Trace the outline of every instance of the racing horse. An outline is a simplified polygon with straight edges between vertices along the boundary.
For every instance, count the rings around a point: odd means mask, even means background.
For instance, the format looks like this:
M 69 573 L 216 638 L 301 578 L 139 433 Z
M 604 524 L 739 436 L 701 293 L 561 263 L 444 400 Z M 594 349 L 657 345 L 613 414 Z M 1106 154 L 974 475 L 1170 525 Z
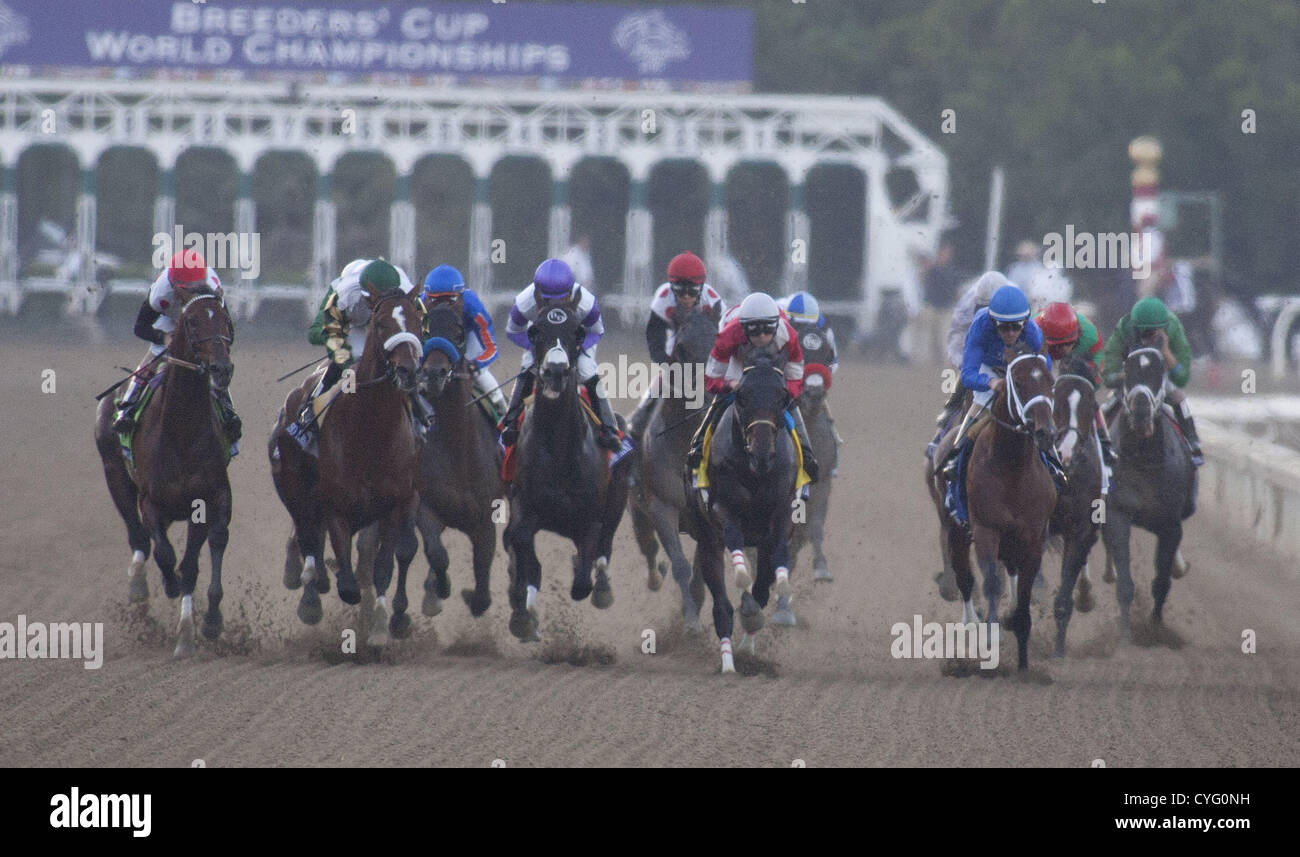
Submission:
M 793 531 L 791 554 L 791 571 L 793 572 L 799 554 L 805 544 L 811 544 L 815 581 L 829 582 L 833 580 L 823 548 L 832 482 L 831 476 L 837 466 L 839 441 L 828 406 L 829 384 L 829 371 L 818 371 L 818 364 L 805 363 L 805 378 L 799 404 L 808 431 L 809 439 L 822 471 L 827 476 L 810 485 L 805 522 L 796 524 Z M 772 621 L 778 622 L 775 614 Z
M 672 386 L 674 374 L 666 371 L 660 379 L 665 386 L 644 433 L 644 440 L 635 455 L 634 464 L 638 477 L 630 498 L 630 512 L 637 541 L 647 563 L 649 589 L 657 591 L 663 581 L 655 561 L 661 543 L 669 558 L 673 577 L 681 590 L 683 620 L 688 631 L 701 632 L 700 609 L 704 594 L 703 579 L 692 574 L 692 565 L 683 548 L 679 533 L 682 514 L 689 500 L 688 482 L 684 475 L 684 467 L 691 440 L 705 413 L 704 407 L 691 408 L 685 390 Z M 676 379 L 684 382 L 686 372 L 694 372 L 699 391 L 703 392 L 704 366 L 716 338 L 717 320 L 707 311 L 698 308 L 683 315 L 677 328 L 671 358 L 679 370 Z
M 466 339 L 460 295 L 429 301 L 426 323 L 425 361 L 421 370 L 421 392 L 434 407 L 436 422 L 426 441 L 420 459 L 420 504 L 415 521 L 423 538 L 429 573 L 424 585 L 423 614 L 430 617 L 440 614 L 443 600 L 450 597 L 449 558 L 440 535 L 449 526 L 466 534 L 471 539 L 475 587 L 461 592 L 473 616 L 481 616 L 491 604 L 489 584 L 497 531 L 492 517 L 497 500 L 505 495 L 505 487 L 500 475 L 501 455 L 494 427 L 473 399 L 473 377 L 465 356 Z
M 723 673 L 735 672 L 731 638 L 734 611 L 727 594 L 722 561 L 724 549 L 729 555 L 737 587 L 742 591 L 740 610 L 744 635 L 736 648 L 754 651 L 756 634 L 764 625 L 763 611 L 774 588 L 779 598 L 790 599 L 789 551 L 798 466 L 791 432 L 786 429 L 786 409 L 794 404 L 786 388 L 784 374 L 771 352 L 756 352 L 744 370 L 734 396 L 713 432 L 706 470 L 709 487 L 696 490 L 689 531 L 697 541 L 695 563 L 712 596 L 715 630 L 720 641 Z M 744 547 L 757 546 L 757 578 L 752 577 L 746 565 Z
M 543 312 L 528 331 L 538 377 L 534 402 L 525 414 L 514 451 L 517 463 L 509 494 L 510 518 L 502 538 L 509 557 L 510 632 L 525 643 L 538 640 L 538 595 L 541 584 L 541 567 L 535 552 L 534 538 L 541 529 L 572 539 L 578 552 L 573 559 L 572 599 L 579 602 L 590 595 L 597 609 L 610 608 L 614 599 L 608 574 L 613 538 L 626 506 L 630 460 L 626 455 L 611 467 L 605 450 L 598 448 L 592 422 L 578 392 L 577 363 L 585 331 L 572 305 L 557 305 Z
M 218 638 L 222 629 L 222 562 L 229 535 L 233 499 L 227 472 L 228 448 L 214 408 L 214 392 L 227 390 L 235 371 L 230 356 L 235 329 L 221 297 L 207 292 L 187 301 L 162 360 L 167 364 L 157 378 L 153 401 L 146 407 L 131 438 L 130 463 L 113 429 L 113 397 L 101 399 L 96 418 L 95 440 L 113 501 L 126 526 L 133 555 L 130 567 L 129 599 L 133 602 L 148 601 L 148 588 L 143 567 L 152 541 L 167 598 L 182 598 L 175 657 L 186 657 L 196 652 L 192 597 L 198 577 L 198 556 L 206 540 L 210 548 L 211 576 L 201 634 L 210 641 Z M 170 523 L 183 520 L 189 521 L 185 550 L 176 576 L 176 553 L 166 535 Z
M 375 599 L 369 644 L 386 645 L 389 636 L 406 637 L 410 627 L 405 589 L 407 569 L 418 547 L 414 532 L 414 519 L 418 498 L 419 444 L 407 413 L 406 396 L 416 388 L 422 342 L 407 325 L 419 323 L 415 298 L 394 290 L 368 297 L 372 310 L 363 352 L 350 379 L 345 372 L 343 392 L 328 406 L 328 418 L 319 430 L 319 460 L 303 451 L 284 429 L 287 419 L 293 419 L 303 399 L 304 387 L 290 392 L 271 437 L 272 474 L 279 494 L 293 518 L 299 556 L 303 559 L 303 591 L 297 613 L 304 624 L 318 624 L 322 615 L 319 580 L 328 574 L 322 562 L 323 532 L 327 528 L 337 564 L 338 597 L 350 606 L 361 602 L 361 588 L 353 569 L 351 550 L 353 534 L 379 521 L 379 542 L 374 564 Z M 398 565 L 398 585 L 390 620 L 386 596 L 395 557 Z
M 1052 377 L 1045 358 L 1022 345 L 1006 367 L 1004 387 L 994 396 L 992 410 L 982 425 L 971 429 L 974 439 L 965 471 L 969 526 L 948 526 L 949 548 L 957 585 L 963 601 L 962 623 L 974 623 L 978 618 L 971 600 L 974 579 L 970 564 L 969 548 L 974 543 L 977 561 L 982 572 L 990 632 L 997 621 L 1002 582 L 996 563 L 1005 562 L 1017 599 L 1010 624 L 1018 643 L 1018 669 L 1028 668 L 1028 643 L 1031 626 L 1030 605 L 1032 585 L 1039 571 L 1048 524 L 1057 502 L 1056 485 L 1039 456 L 1049 450 L 1054 438 Z M 936 490 L 943 494 L 943 471 L 935 474 Z
M 1088 572 L 1087 558 L 1099 535 L 1100 505 L 1103 501 L 1100 439 L 1095 428 L 1095 416 L 1098 408 L 1092 381 L 1093 370 L 1086 362 L 1077 358 L 1068 358 L 1057 366 L 1058 374 L 1053 387 L 1053 412 L 1056 429 L 1055 442 L 1059 458 L 1066 470 L 1068 485 L 1060 495 L 1049 526 L 1049 535 L 1061 537 L 1062 543 L 1061 583 L 1054 604 L 1057 633 L 1054 657 L 1064 657 L 1067 629 L 1075 604 L 1075 587 L 1078 586 L 1078 610 L 1088 613 L 1095 604 Z
M 1134 524 L 1156 534 L 1155 577 L 1152 583 L 1153 608 L 1150 620 L 1157 625 L 1161 623 L 1182 536 L 1182 522 L 1195 513 L 1197 478 L 1190 451 L 1163 407 L 1167 381 L 1162 354 L 1158 349 L 1146 347 L 1133 350 L 1125 359 L 1121 401 L 1122 409 L 1113 434 L 1117 445 L 1115 488 L 1108 501 L 1101 535 L 1118 579 L 1116 593 L 1120 609 L 1119 634 L 1121 643 L 1130 642 L 1130 610 L 1135 592 L 1130 567 L 1129 536 Z

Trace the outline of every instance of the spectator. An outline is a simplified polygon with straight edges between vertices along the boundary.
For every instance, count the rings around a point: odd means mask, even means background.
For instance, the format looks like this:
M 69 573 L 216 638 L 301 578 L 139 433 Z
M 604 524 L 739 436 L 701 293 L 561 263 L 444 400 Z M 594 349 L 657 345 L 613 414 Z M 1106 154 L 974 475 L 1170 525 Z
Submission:
M 935 256 L 926 262 L 922 278 L 922 292 L 923 298 L 918 325 L 920 336 L 914 354 L 922 360 L 943 360 L 945 333 L 951 308 L 955 304 L 962 277 L 952 264 L 953 250 L 952 242 L 945 238 L 941 242 Z

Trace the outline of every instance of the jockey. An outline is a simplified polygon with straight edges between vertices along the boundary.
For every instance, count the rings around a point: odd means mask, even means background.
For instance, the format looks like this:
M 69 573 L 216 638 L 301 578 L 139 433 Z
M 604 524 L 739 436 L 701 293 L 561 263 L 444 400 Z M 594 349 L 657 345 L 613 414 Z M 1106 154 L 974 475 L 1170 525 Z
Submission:
M 1042 332 L 1030 318 L 1030 304 L 1024 293 L 1015 285 L 1005 285 L 996 290 L 987 306 L 976 313 L 966 338 L 962 362 L 961 381 L 972 393 L 973 402 L 962 422 L 947 459 L 941 466 L 949 480 L 955 478 L 959 450 L 969 442 L 966 438 L 967 429 L 981 412 L 990 409 L 995 396 L 1006 385 L 1006 378 L 994 376 L 995 369 L 1004 369 L 1010 361 L 1011 350 L 1021 343 L 1028 345 L 1035 353 L 1043 349 Z M 1064 472 L 1053 450 L 1046 454 L 1058 480 L 1063 482 Z M 1051 359 L 1047 357 L 1049 369 Z
M 1183 389 L 1190 379 L 1191 350 L 1180 321 L 1158 297 L 1146 297 L 1138 301 L 1130 312 L 1119 321 L 1102 354 L 1102 380 L 1108 387 L 1117 388 L 1122 386 L 1124 361 L 1129 353 L 1139 347 L 1154 347 L 1162 352 L 1169 382 L 1166 399 L 1173 410 L 1179 426 L 1191 449 L 1194 463 L 1199 467 L 1204 461 L 1195 427 Z M 1119 402 L 1118 396 L 1111 399 L 1103 409 L 1108 420 Z
M 999 272 L 990 270 L 980 276 L 962 295 L 953 308 L 947 339 L 947 355 L 950 365 L 958 370 L 958 383 L 936 420 L 941 435 L 962 404 L 967 388 L 961 383 L 960 375 L 966 338 L 976 313 L 988 305 L 996 291 L 1004 286 L 1013 284 Z M 934 441 L 937 446 L 938 435 Z
M 716 426 L 731 398 L 730 391 L 736 387 L 751 354 L 757 350 L 772 351 L 785 359 L 784 373 L 787 391 L 792 399 L 789 409 L 803 454 L 804 469 L 812 483 L 818 480 L 818 468 L 797 402 L 802 390 L 804 374 L 803 355 L 798 335 L 775 301 L 766 293 L 756 292 L 748 295 L 741 303 L 735 318 L 727 322 L 717 337 L 706 367 L 706 389 L 714 395 L 704 419 L 693 438 L 687 464 L 694 471 L 702 461 L 704 437 L 710 428 Z
M 466 333 L 466 360 L 474 373 L 474 387 L 477 396 L 486 394 L 499 415 L 507 411 L 507 404 L 499 384 L 488 367 L 499 355 L 495 340 L 492 320 L 481 300 L 473 290 L 466 287 L 462 274 L 454 267 L 445 264 L 433 268 L 426 276 L 423 288 L 423 301 L 426 314 L 434 301 L 459 295 L 463 306 L 463 323 Z M 426 329 L 422 338 L 429 337 Z
M 650 305 L 650 312 L 645 331 L 646 340 L 651 360 L 655 365 L 669 363 L 675 343 L 676 324 L 674 314 L 677 308 L 687 313 L 700 304 L 715 318 L 719 318 L 726 307 L 721 297 L 705 280 L 706 273 L 703 262 L 691 252 L 685 252 L 673 257 L 667 268 L 667 281 L 657 289 Z M 659 398 L 661 376 L 656 372 L 630 419 L 628 434 L 639 444 L 653 411 L 655 400 Z
M 410 296 L 415 290 L 415 285 L 403 270 L 381 259 L 373 260 L 361 258 L 348 262 L 323 299 L 314 322 L 309 330 L 309 342 L 327 347 L 331 363 L 317 389 L 323 394 L 339 381 L 344 371 L 359 359 L 364 350 L 371 313 L 370 300 L 390 290 L 399 288 Z M 433 418 L 432 406 L 416 391 L 408 396 L 414 417 L 421 428 L 429 427 Z M 302 407 L 297 422 L 302 431 L 311 431 L 317 419 L 312 403 L 315 396 L 310 394 Z M 418 310 L 423 313 L 423 305 L 417 301 Z
M 1092 382 L 1094 390 L 1100 386 L 1101 376 L 1095 361 L 1102 349 L 1103 343 L 1094 325 L 1081 313 L 1065 302 L 1054 302 L 1047 305 L 1035 319 L 1044 337 L 1046 353 L 1055 363 L 1072 358 L 1083 362 L 1089 368 L 1088 380 Z M 1115 462 L 1115 457 L 1105 421 L 1097 408 L 1094 417 L 1098 438 L 1101 445 L 1104 464 L 1111 467 Z
M 533 390 L 535 379 L 532 369 L 534 358 L 528 330 L 541 313 L 552 307 L 564 305 L 579 317 L 585 333 L 576 367 L 579 379 L 587 389 L 591 404 L 602 423 L 597 442 L 609 451 L 618 451 L 621 447 L 618 425 L 609 402 L 601 393 L 595 354 L 596 345 L 605 331 L 596 297 L 580 284 L 575 283 L 573 272 L 566 263 L 553 257 L 542 262 L 535 271 L 533 282 L 518 294 L 511 309 L 506 332 L 509 339 L 524 349 L 521 374 L 513 389 L 511 400 L 500 425 L 502 444 L 510 448 L 518 439 L 520 417 L 524 407 L 524 400 Z
M 838 366 L 838 356 L 833 329 L 828 326 L 815 297 L 805 290 L 777 300 L 778 307 L 783 311 L 799 336 L 801 347 L 804 354 L 805 378 L 810 371 L 822 375 L 827 391 Z
M 147 383 L 156 373 L 155 367 L 169 344 L 181 312 L 190 299 L 199 294 L 212 293 L 221 299 L 223 292 L 219 277 L 196 250 L 190 249 L 176 252 L 171 258 L 168 268 L 156 278 L 139 310 L 134 328 L 134 335 L 151 343 L 148 353 L 132 376 L 122 397 L 118 403 L 112 430 L 121 434 L 129 433 L 136 427 L 132 414 Z M 216 393 L 223 428 L 230 443 L 232 456 L 238 454 L 238 442 L 242 433 L 242 422 L 235 412 L 228 389 Z

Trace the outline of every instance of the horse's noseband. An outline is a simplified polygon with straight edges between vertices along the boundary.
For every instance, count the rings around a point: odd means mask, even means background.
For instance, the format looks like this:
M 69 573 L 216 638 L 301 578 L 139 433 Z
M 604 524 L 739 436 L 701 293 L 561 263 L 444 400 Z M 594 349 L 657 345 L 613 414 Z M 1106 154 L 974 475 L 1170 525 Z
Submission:
M 1022 360 L 1031 359 L 1043 360 L 1041 355 L 1035 353 L 1019 355 L 1006 366 L 1005 377 L 1009 403 L 1015 406 L 1012 415 L 1019 420 L 1019 424 L 1002 424 L 1006 427 L 1023 434 L 1029 434 L 1027 414 L 1030 408 L 1041 402 L 1048 405 L 1049 409 L 1053 407 L 1053 402 L 1048 396 L 1041 394 L 1032 397 L 1022 403 L 1014 378 L 1012 370 L 1015 365 Z M 1047 364 L 1043 361 L 1045 370 Z

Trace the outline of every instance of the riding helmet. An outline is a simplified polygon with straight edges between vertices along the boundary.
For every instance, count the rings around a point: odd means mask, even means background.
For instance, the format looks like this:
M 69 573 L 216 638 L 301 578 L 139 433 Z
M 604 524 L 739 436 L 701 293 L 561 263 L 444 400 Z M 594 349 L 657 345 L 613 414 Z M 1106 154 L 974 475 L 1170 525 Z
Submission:
M 997 271 L 987 271 L 975 282 L 975 308 L 977 309 L 988 306 L 995 292 L 1000 288 L 1012 284 L 1004 275 Z
M 780 310 L 774 299 L 762 292 L 755 292 L 746 296 L 740 305 L 738 316 L 739 324 L 748 332 L 775 332 L 780 316 Z
M 378 259 L 369 263 L 362 271 L 360 277 L 360 285 L 373 296 L 377 296 L 401 289 L 401 278 L 396 268 L 390 263 L 382 259 Z
M 452 266 L 444 264 L 434 268 L 428 273 L 424 282 L 423 292 L 427 295 L 443 294 L 463 291 L 465 287 L 464 279 L 460 271 Z
M 997 322 L 1021 322 L 1027 320 L 1030 314 L 1030 305 L 1027 298 L 1020 288 L 1013 285 L 1000 287 L 994 294 L 988 306 L 990 316 Z
M 706 273 L 704 264 L 696 255 L 688 251 L 675 256 L 670 262 L 667 269 L 668 280 L 672 283 L 684 282 L 699 286 L 705 282 Z
M 1077 341 L 1081 335 L 1076 313 L 1070 304 L 1063 302 L 1054 302 L 1047 305 L 1036 320 L 1043 333 L 1047 345 L 1060 345 Z
M 778 305 L 785 310 L 792 321 L 804 323 L 816 323 L 819 327 L 824 325 L 824 319 L 821 314 L 818 302 L 814 296 L 805 291 L 800 291 L 791 296 L 779 300 Z
M 558 299 L 568 298 L 575 284 L 575 278 L 570 266 L 561 259 L 552 258 L 546 260 L 536 268 L 532 284 L 542 298 Z
M 1170 319 L 1170 314 L 1166 306 L 1159 298 L 1153 296 L 1141 299 L 1135 304 L 1131 313 L 1131 317 L 1134 327 L 1139 330 L 1166 328 Z
M 175 286 L 191 286 L 204 283 L 206 279 L 206 273 L 207 265 L 202 255 L 193 249 L 178 250 L 171 258 L 168 269 L 168 276 L 171 283 Z

